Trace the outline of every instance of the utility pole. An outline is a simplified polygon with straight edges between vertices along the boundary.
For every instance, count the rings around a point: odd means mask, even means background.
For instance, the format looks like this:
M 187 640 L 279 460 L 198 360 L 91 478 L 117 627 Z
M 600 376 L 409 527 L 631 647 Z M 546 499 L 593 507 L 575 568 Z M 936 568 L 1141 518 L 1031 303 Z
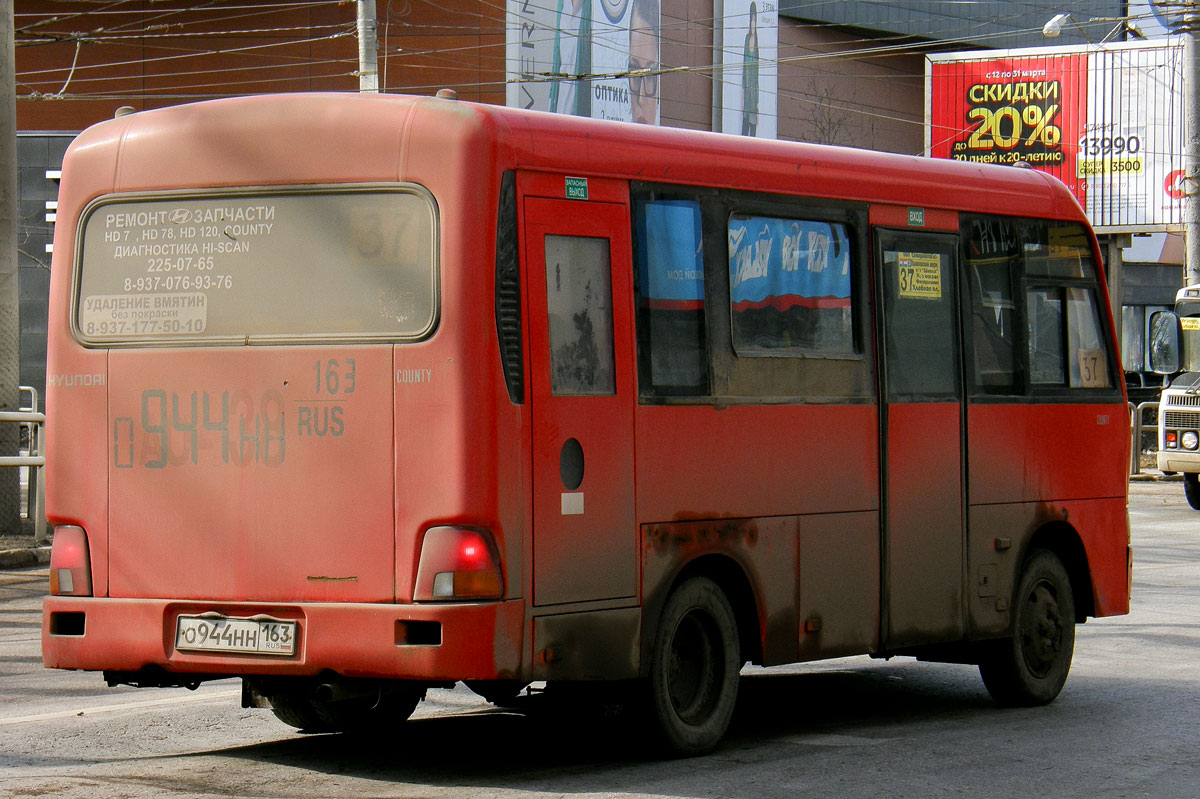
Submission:
M 1200 284 L 1200 11 L 1195 0 L 1189 0 L 1184 7 L 1181 30 L 1184 37 L 1184 68 L 1185 150 L 1186 190 L 1184 212 L 1186 256 L 1185 261 L 1185 285 Z
M 359 44 L 359 93 L 379 93 L 378 76 L 377 34 L 376 0 L 357 0 L 357 32 Z
M 15 76 L 14 5 L 10 0 L 3 0 L 0 15 L 0 411 L 19 411 L 19 306 L 17 249 L 18 221 Z M 14 534 L 20 531 L 19 473 L 15 467 L 0 467 L 0 534 Z M 10 422 L 0 422 L 0 456 L 17 456 L 19 449 L 19 426 Z

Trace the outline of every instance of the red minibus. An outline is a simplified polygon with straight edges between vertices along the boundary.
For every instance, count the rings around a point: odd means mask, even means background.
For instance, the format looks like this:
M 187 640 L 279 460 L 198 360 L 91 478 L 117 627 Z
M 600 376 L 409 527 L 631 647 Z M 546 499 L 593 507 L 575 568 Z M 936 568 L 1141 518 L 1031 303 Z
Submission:
M 1097 243 L 1078 204 L 1061 184 L 1041 172 L 565 117 L 435 98 L 364 95 L 285 95 L 223 100 L 126 115 L 84 131 L 65 156 L 53 253 L 47 406 L 47 514 L 55 529 L 42 647 L 47 667 L 103 671 L 109 685 L 180 686 L 240 676 L 244 700 L 303 730 L 339 730 L 405 720 L 429 688 L 462 681 L 493 702 L 506 703 L 531 683 L 627 689 L 668 751 L 690 755 L 714 748 L 727 728 L 745 662 L 768 666 L 860 654 L 976 664 L 1000 704 L 1049 703 L 1068 677 L 1077 622 L 1127 612 L 1130 593 L 1125 396 Z

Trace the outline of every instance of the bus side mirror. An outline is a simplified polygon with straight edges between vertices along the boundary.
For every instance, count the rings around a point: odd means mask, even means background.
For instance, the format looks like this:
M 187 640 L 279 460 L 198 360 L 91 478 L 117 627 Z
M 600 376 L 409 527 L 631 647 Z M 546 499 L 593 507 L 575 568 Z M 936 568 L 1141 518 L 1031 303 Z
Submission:
M 1151 369 L 1159 375 L 1171 375 L 1180 371 L 1180 324 L 1178 315 L 1172 311 L 1157 311 L 1150 316 L 1150 334 L 1149 349 Z

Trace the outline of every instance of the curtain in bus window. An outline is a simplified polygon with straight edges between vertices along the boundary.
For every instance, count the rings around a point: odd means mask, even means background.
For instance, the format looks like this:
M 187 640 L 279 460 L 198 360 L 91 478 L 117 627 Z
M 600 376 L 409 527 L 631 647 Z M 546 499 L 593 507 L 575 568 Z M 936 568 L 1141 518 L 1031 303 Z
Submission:
M 1055 288 L 1030 289 L 1026 294 L 1029 332 L 1028 339 L 1031 382 L 1035 384 L 1064 384 L 1065 378 L 1062 344 L 1062 312 L 1061 289 Z
M 1068 316 L 1068 365 L 1071 388 L 1106 388 L 1110 386 L 1106 348 L 1101 335 L 1101 329 L 1092 290 L 1069 288 L 1066 292 Z
M 704 318 L 704 279 L 700 204 L 689 200 L 661 200 L 642 203 L 635 209 L 635 227 L 639 296 L 639 348 L 645 376 L 654 392 L 662 394 L 707 394 L 707 355 Z
M 853 353 L 849 238 L 843 224 L 796 219 L 734 215 L 727 224 L 733 345 L 738 354 L 778 354 L 784 352 Z
M 615 378 L 609 240 L 598 238 L 546 235 L 545 252 L 552 394 L 559 396 L 615 394 Z

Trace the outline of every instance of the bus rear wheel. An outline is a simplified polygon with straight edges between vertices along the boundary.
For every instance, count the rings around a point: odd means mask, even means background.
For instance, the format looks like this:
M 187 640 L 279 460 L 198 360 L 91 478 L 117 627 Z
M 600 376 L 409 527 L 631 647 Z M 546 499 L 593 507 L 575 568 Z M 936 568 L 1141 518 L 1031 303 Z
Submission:
M 990 643 L 978 667 L 986 687 L 996 701 L 1003 706 L 1033 706 L 1047 704 L 1057 697 L 1065 682 L 1072 662 L 1075 630 L 1074 600 L 1069 577 L 1060 560 L 1051 552 L 1039 549 L 1031 553 L 1023 570 L 1013 606 L 1014 624 L 1012 637 Z
M 1200 510 L 1200 474 L 1194 473 L 1184 473 L 1184 485 L 1185 495 L 1189 505 L 1194 509 Z
M 403 722 L 409 718 L 425 694 L 424 687 L 381 685 L 376 691 L 347 698 L 321 698 L 300 694 L 288 693 L 269 696 L 272 711 L 279 720 L 288 725 L 308 733 L 369 731 L 378 727 Z
M 701 754 L 714 748 L 727 730 L 736 702 L 741 661 L 736 619 L 730 603 L 721 589 L 710 578 L 696 577 L 683 582 L 669 597 L 663 610 L 651 655 L 650 672 L 650 700 L 655 730 L 664 749 L 673 754 L 688 756 Z

